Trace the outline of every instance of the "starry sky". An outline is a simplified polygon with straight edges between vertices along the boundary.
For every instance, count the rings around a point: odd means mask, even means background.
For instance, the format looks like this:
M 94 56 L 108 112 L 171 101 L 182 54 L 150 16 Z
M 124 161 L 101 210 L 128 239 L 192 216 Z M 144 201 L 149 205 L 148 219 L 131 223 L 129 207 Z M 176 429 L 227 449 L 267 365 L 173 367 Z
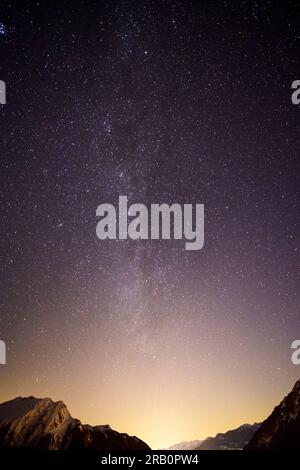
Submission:
M 7 104 L 0 107 L 0 214 L 0 338 L 7 343 L 7 365 L 0 367 L 0 401 L 23 395 L 47 396 L 65 402 L 73 415 L 90 424 L 110 424 L 113 428 L 139 436 L 154 448 L 167 446 L 183 440 L 203 438 L 239 425 L 264 419 L 298 379 L 300 368 L 291 364 L 291 342 L 299 337 L 300 320 L 299 261 L 299 107 L 291 103 L 291 83 L 299 78 L 299 12 L 296 1 L 240 1 L 84 1 L 4 3 L 0 10 L 0 79 L 7 83 Z M 127 195 L 130 203 L 205 204 L 205 245 L 201 251 L 185 251 L 183 241 L 98 240 L 96 236 L 96 207 L 105 202 L 117 205 L 119 195 Z

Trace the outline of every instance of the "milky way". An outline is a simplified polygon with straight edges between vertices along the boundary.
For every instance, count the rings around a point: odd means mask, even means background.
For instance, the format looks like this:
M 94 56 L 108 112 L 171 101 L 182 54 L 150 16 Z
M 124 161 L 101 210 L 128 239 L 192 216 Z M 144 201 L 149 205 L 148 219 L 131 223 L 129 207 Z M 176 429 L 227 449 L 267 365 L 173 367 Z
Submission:
M 3 6 L 0 15 L 0 79 L 7 83 L 7 104 L 0 106 L 1 140 L 1 299 L 0 338 L 7 343 L 7 366 L 0 366 L 1 400 L 20 395 L 40 395 L 64 400 L 82 421 L 111 424 L 117 430 L 135 433 L 155 447 L 191 438 L 200 438 L 246 422 L 263 419 L 300 374 L 290 360 L 290 345 L 299 335 L 299 107 L 291 104 L 291 83 L 299 78 L 299 36 L 295 2 L 285 2 L 281 9 L 272 2 L 183 2 L 125 1 L 31 3 L 21 6 Z M 97 240 L 96 233 L 96 207 L 101 203 L 117 204 L 119 195 L 127 195 L 129 203 L 205 204 L 205 245 L 201 251 L 185 251 L 184 244 L 175 240 Z

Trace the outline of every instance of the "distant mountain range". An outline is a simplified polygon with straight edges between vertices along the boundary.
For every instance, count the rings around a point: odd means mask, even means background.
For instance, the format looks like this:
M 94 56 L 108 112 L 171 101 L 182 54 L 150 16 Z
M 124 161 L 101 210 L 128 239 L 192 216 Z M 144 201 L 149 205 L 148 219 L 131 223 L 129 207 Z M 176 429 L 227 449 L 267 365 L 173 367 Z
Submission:
M 77 419 L 73 418 L 62 401 L 54 402 L 49 398 L 39 399 L 31 396 L 26 398 L 19 397 L 4 403 L 0 404 L 0 448 L 32 448 L 41 450 L 90 449 L 103 451 L 124 450 L 150 450 L 149 446 L 141 440 L 134 436 L 112 430 L 109 425 L 96 426 L 84 425 Z M 262 424 L 245 424 L 237 428 L 224 433 L 220 433 L 203 441 L 199 440 L 182 442 L 171 446 L 166 450 L 235 450 L 239 449 L 252 450 L 263 450 L 300 449 L 300 380 L 298 380 L 293 389 L 282 401 Z
M 50 398 L 40 399 L 33 397 L 23 398 L 19 397 L 10 401 L 0 404 L 0 448 L 32 448 L 42 450 L 85 449 L 103 450 L 107 451 L 116 450 L 149 450 L 150 448 L 142 441 L 136 437 L 114 431 L 108 425 L 98 426 L 83 425 L 78 419 L 74 419 L 69 413 L 65 404 L 61 401 L 57 402 L 53 402 Z
M 199 447 L 196 447 L 195 450 L 242 450 L 245 446 L 250 440 L 256 431 L 260 426 L 260 424 L 256 423 L 252 425 L 245 424 L 237 428 L 224 433 L 219 433 L 214 437 L 210 437 L 204 440 Z
M 214 437 L 209 437 L 204 440 L 200 440 L 186 441 L 173 445 L 166 450 L 235 450 L 239 450 L 243 449 L 245 445 L 249 442 L 256 430 L 259 428 L 260 424 L 255 423 L 254 425 L 245 424 L 235 429 L 229 431 L 225 433 L 219 433 Z
M 249 443 L 245 447 L 246 450 L 285 450 L 300 449 L 300 380 L 298 380 L 293 389 L 272 412 L 270 416 L 266 419 L 255 433 Z
M 204 440 L 195 440 L 191 441 L 185 441 L 175 444 L 171 446 L 164 450 L 194 450 L 197 446 L 198 448 L 203 441 Z

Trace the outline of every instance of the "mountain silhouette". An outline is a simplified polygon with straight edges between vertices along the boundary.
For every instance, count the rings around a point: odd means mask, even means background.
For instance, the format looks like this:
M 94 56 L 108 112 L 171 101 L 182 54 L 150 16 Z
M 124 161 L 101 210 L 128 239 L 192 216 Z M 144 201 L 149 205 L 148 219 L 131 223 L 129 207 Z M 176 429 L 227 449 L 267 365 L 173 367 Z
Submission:
M 300 380 L 298 380 L 292 390 L 273 411 L 269 417 L 264 421 L 259 429 L 255 433 L 250 441 L 245 447 L 246 450 L 285 450 L 300 449 Z
M 245 424 L 235 429 L 228 431 L 224 433 L 219 433 L 214 437 L 209 437 L 202 442 L 200 446 L 196 447 L 195 450 L 239 450 L 243 449 L 245 445 L 249 442 L 255 432 L 260 426 L 260 424 L 256 423 L 252 425 Z
M 85 449 L 110 451 L 113 450 L 149 450 L 148 445 L 136 437 L 114 431 L 109 425 L 97 426 L 83 425 L 79 420 L 72 417 L 69 412 L 66 406 L 62 401 L 54 402 L 49 398 L 39 399 L 31 396 L 25 398 L 19 397 L 4 403 L 0 404 L 0 448 L 31 448 L 42 450 Z

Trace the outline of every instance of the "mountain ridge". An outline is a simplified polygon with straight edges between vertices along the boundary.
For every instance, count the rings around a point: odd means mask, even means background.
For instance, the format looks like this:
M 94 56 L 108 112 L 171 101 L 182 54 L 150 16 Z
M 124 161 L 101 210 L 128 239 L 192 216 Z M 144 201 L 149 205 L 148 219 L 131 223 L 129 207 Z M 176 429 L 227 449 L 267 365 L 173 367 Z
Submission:
M 149 446 L 135 436 L 130 436 L 125 433 L 119 433 L 115 430 L 111 429 L 109 425 L 99 425 L 93 426 L 86 424 L 82 424 L 80 420 L 72 417 L 63 401 L 54 402 L 49 398 L 37 398 L 30 396 L 28 397 L 19 397 L 0 404 L 0 448 L 33 448 L 41 450 L 83 449 L 104 450 L 150 450 Z
M 246 423 L 234 429 L 228 431 L 224 433 L 218 433 L 213 437 L 209 437 L 202 442 L 200 446 L 195 448 L 195 450 L 242 450 L 247 443 L 249 442 L 253 435 L 260 426 L 260 423 L 254 423 L 253 425 Z
M 245 446 L 245 450 L 285 450 L 300 449 L 300 380 L 297 380 L 293 388 L 289 394 L 284 397 L 280 404 L 276 406 L 272 412 L 255 433 L 249 443 Z

